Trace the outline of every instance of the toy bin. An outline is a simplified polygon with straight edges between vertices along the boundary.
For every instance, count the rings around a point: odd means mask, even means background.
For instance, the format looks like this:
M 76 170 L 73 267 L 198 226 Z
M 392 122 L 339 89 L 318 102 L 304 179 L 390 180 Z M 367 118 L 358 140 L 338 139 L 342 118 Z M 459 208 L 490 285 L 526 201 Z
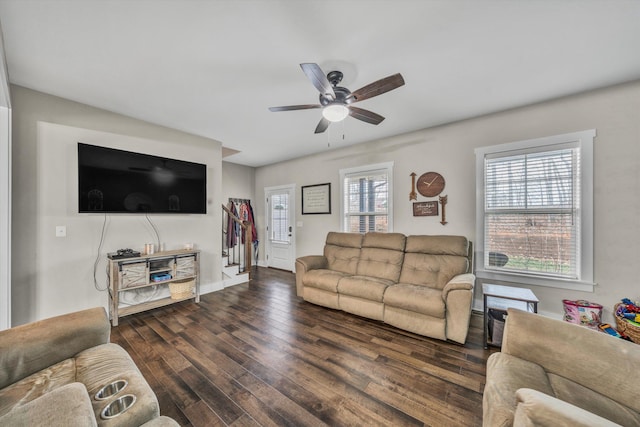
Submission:
M 590 302 L 585 300 L 578 300 L 574 301 L 565 299 L 563 300 L 564 314 L 564 320 L 570 323 L 578 324 L 584 326 L 594 329 L 598 329 L 598 326 L 601 322 L 602 312 L 603 306 L 599 304 Z

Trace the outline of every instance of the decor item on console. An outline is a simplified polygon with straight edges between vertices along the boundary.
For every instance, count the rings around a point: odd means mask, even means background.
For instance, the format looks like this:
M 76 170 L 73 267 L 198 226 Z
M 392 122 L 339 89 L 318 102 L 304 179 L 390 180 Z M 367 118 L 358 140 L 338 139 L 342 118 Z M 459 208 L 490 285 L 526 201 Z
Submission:
M 509 308 L 505 327 L 501 352 L 492 354 L 487 361 L 487 375 L 483 398 L 483 426 L 566 426 L 577 427 L 597 426 L 640 425 L 640 402 L 637 391 L 640 380 L 640 346 L 585 327 L 531 313 Z
M 371 232 L 366 234 L 330 232 L 327 236 L 323 255 L 302 256 L 296 260 L 296 281 L 297 295 L 309 302 L 384 322 L 405 330 L 434 338 L 464 343 L 468 332 L 475 279 L 472 270 L 473 251 L 471 243 L 464 236 L 408 236 L 398 233 L 383 233 Z
M 0 331 L 0 425 L 57 426 L 81 425 L 86 426 L 179 426 L 172 418 L 160 416 L 157 398 L 137 367 L 126 351 L 115 343 L 109 343 L 110 324 L 104 309 L 100 307 L 54 317 Z

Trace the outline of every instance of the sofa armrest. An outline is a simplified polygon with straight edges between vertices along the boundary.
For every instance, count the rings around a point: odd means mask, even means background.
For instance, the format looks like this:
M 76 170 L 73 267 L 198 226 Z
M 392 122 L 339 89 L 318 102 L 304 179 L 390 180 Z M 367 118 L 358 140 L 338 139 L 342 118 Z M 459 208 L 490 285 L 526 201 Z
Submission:
M 304 268 L 304 272 L 316 269 L 324 269 L 328 268 L 328 261 L 326 257 L 321 255 L 310 255 L 306 256 L 300 257 L 296 259 L 296 263 L 300 265 Z
M 10 426 L 35 426 L 66 427 L 71 425 L 82 426 L 97 426 L 94 411 L 86 388 L 80 383 L 71 383 L 48 392 L 36 399 L 14 408 L 0 418 L 0 425 Z
M 98 307 L 46 319 L 0 331 L 0 388 L 3 388 L 29 375 L 73 356 L 82 351 L 95 346 L 108 343 L 110 338 L 110 324 L 104 308 Z
M 475 275 L 470 273 L 456 275 L 446 284 L 442 291 L 442 297 L 445 303 L 446 317 L 446 338 L 461 344 L 465 343 L 469 327 L 473 297 L 473 292 L 475 281 Z
M 454 276 L 445 286 L 442 291 L 442 297 L 446 304 L 448 296 L 450 291 L 457 290 L 468 290 L 473 291 L 474 287 L 475 279 L 475 274 L 467 273 Z
M 620 425 L 564 401 L 535 390 L 526 388 L 517 389 L 516 396 L 516 402 L 517 404 L 514 421 L 514 425 L 521 426 L 554 426 L 589 427 L 593 426 L 608 427 L 620 426 Z
M 317 269 L 324 269 L 328 268 L 328 261 L 326 257 L 321 255 L 310 255 L 306 256 L 300 257 L 296 259 L 296 291 L 298 297 L 303 297 L 304 291 L 303 282 L 303 278 L 305 274 L 309 271 Z

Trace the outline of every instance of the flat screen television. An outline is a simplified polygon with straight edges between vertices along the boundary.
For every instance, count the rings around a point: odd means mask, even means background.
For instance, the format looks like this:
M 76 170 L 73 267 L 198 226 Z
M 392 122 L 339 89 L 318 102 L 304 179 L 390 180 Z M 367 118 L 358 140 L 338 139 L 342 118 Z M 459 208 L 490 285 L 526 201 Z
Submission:
M 79 187 L 78 208 L 80 213 L 133 213 L 206 214 L 206 165 L 185 161 L 91 145 L 78 142 L 78 183 Z

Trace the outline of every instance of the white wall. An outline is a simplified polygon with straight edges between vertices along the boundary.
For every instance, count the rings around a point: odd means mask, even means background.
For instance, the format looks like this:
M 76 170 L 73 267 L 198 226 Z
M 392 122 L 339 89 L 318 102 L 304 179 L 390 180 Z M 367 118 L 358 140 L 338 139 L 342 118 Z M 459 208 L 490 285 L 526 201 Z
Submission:
M 162 127 L 16 86 L 12 86 L 13 120 L 12 312 L 14 325 L 94 306 L 108 306 L 107 293 L 95 289 L 93 276 L 94 260 L 99 260 L 97 271 L 98 288 L 104 289 L 106 285 L 106 254 L 125 247 L 140 250 L 145 242 L 156 241 L 153 229 L 144 216 L 131 214 L 108 215 L 106 233 L 102 251 L 98 253 L 104 214 L 77 214 L 77 141 L 207 164 L 207 190 L 208 206 L 206 215 L 150 215 L 167 249 L 180 248 L 185 242 L 193 242 L 201 252 L 201 284 L 204 292 L 221 288 L 220 255 L 221 229 L 221 146 L 219 142 Z M 67 226 L 67 237 L 54 237 L 57 224 Z
M 0 330 L 9 328 L 11 324 L 11 289 L 10 285 L 11 281 L 11 198 L 11 103 L 7 68 L 4 47 L 2 30 L 0 27 Z
M 389 161 L 394 161 L 394 231 L 409 234 L 460 234 L 475 240 L 475 148 L 509 142 L 596 128 L 594 198 L 595 280 L 598 285 L 593 293 L 569 291 L 547 287 L 531 287 L 540 301 L 540 311 L 553 316 L 561 317 L 563 298 L 595 301 L 605 306 L 605 320 L 612 322 L 611 310 L 621 297 L 640 298 L 636 266 L 640 249 L 640 196 L 640 81 L 626 84 L 411 133 L 259 168 L 256 172 L 256 198 L 262 198 L 263 188 L 297 182 L 296 199 L 300 201 L 300 186 L 328 182 L 332 182 L 332 215 L 301 215 L 299 208 L 297 220 L 304 226 L 297 229 L 297 256 L 321 253 L 326 233 L 340 229 L 339 206 L 339 169 Z M 409 193 L 411 189 L 410 172 L 421 174 L 428 171 L 437 171 L 445 177 L 446 185 L 443 195 L 448 195 L 447 224 L 442 226 L 437 217 L 413 217 Z M 264 223 L 264 207 L 257 205 L 257 223 Z M 476 307 L 480 307 L 481 287 L 476 286 Z M 390 112 L 387 120 L 394 120 Z M 418 201 L 427 200 L 420 195 Z
M 255 199 L 255 168 L 223 161 L 222 164 L 222 202 L 226 205 L 229 198 L 237 198 L 250 199 L 253 207 L 256 203 Z
M 11 209 L 11 173 L 12 169 L 11 162 L 11 109 L 0 104 L 0 330 L 6 329 L 12 326 L 11 317 Z M 0 93 L 0 99 L 4 95 Z

